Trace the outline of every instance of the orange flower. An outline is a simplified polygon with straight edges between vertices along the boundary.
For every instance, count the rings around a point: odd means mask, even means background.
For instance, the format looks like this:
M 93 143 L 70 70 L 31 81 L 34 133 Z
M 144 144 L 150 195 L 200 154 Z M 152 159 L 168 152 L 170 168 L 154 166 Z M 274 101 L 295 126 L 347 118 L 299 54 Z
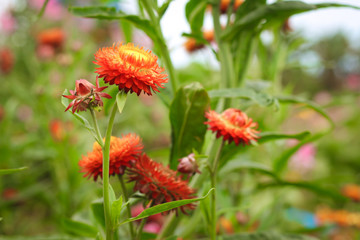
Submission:
M 343 195 L 355 201 L 360 201 L 360 186 L 359 186 L 355 184 L 348 184 L 343 187 L 342 190 Z
M 190 53 L 203 48 L 205 47 L 205 45 L 201 43 L 199 43 L 193 38 L 189 38 L 184 44 L 185 49 Z M 210 31 L 205 31 L 203 34 L 204 39 L 210 42 L 214 41 L 214 31 L 212 30 Z
M 130 167 L 134 162 L 136 162 L 140 155 L 143 147 L 140 137 L 134 134 L 129 134 L 119 138 L 115 137 L 111 137 L 110 146 L 110 164 L 109 175 L 113 175 L 118 174 L 122 175 L 126 167 Z M 102 173 L 103 155 L 101 146 L 95 141 L 93 148 L 93 152 L 89 152 L 87 156 L 82 156 L 82 158 L 79 162 L 79 166 L 81 167 L 81 172 L 85 173 L 84 177 L 88 177 L 89 178 L 93 177 L 95 182 L 97 180 L 98 176 L 102 177 Z
M 143 49 L 144 48 L 135 47 L 133 43 L 129 43 L 125 45 L 120 44 L 100 49 L 98 51 L 95 55 L 96 62 L 93 62 L 99 66 L 96 71 L 105 82 L 111 85 L 114 84 L 118 85 L 119 89 L 125 92 L 135 92 L 138 96 L 142 91 L 149 95 L 152 95 L 151 90 L 155 92 L 159 92 L 158 87 L 163 88 L 163 84 L 168 81 L 166 74 L 163 74 L 164 70 L 157 63 L 157 57 L 150 52 Z
M 14 64 L 14 56 L 11 50 L 7 48 L 2 48 L 4 49 L 0 49 L 0 71 L 5 74 L 9 73 L 12 69 Z
M 229 6 L 231 2 L 231 0 L 221 0 L 220 7 L 221 14 L 222 13 L 226 13 Z M 245 1 L 243 0 L 235 0 L 233 8 L 233 11 L 236 11 L 240 5 Z
M 174 201 L 194 198 L 193 193 L 194 195 L 195 191 L 187 185 L 187 181 L 180 180 L 180 177 L 176 176 L 176 172 L 166 167 L 161 164 L 156 162 L 151 159 L 144 153 L 135 164 L 130 168 L 128 168 L 130 182 L 135 181 L 134 191 L 138 190 L 145 195 L 151 200 L 153 205 Z M 186 209 L 194 209 L 196 205 L 192 204 L 188 204 L 180 207 L 180 209 L 184 214 Z
M 217 133 L 216 138 L 223 136 L 224 141 L 228 141 L 230 144 L 233 140 L 237 146 L 240 143 L 245 144 L 249 144 L 251 140 L 255 140 L 259 137 L 255 134 L 259 132 L 252 128 L 257 128 L 257 123 L 253 122 L 245 113 L 237 109 L 230 108 L 226 110 L 221 114 L 216 113 L 216 112 L 211 110 L 204 115 L 209 120 L 204 123 L 209 125 L 209 129 Z
M 38 34 L 37 39 L 39 45 L 45 45 L 50 46 L 55 49 L 60 48 L 61 48 L 64 42 L 65 38 L 65 34 L 63 30 L 59 28 L 53 28 L 42 31 Z

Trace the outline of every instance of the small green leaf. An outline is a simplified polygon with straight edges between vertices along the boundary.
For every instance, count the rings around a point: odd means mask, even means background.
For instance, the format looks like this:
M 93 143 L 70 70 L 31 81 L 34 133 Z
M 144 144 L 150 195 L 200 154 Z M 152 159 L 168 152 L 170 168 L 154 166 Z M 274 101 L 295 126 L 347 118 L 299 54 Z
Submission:
M 22 168 L 7 169 L 0 169 L 0 176 L 3 175 L 11 174 L 14 173 L 25 170 L 26 169 L 28 168 L 26 167 L 20 167 Z
M 114 20 L 122 19 L 130 22 L 143 31 L 152 39 L 157 39 L 157 34 L 149 20 L 143 19 L 136 15 L 127 15 L 121 11 L 117 11 L 116 8 L 112 7 L 92 6 L 86 7 L 74 7 L 68 8 L 73 14 L 81 17 L 101 19 Z
M 342 7 L 351 8 L 355 9 L 360 10 L 360 7 L 346 4 L 332 3 L 319 3 L 317 4 L 312 4 L 315 5 L 317 8 L 318 9 L 332 7 Z
M 287 234 L 271 232 L 257 232 L 255 233 L 244 233 L 236 234 L 228 236 L 221 236 L 221 240 L 316 240 L 317 238 L 312 237 L 304 235 L 291 234 Z
M 168 0 L 164 2 L 161 7 L 158 8 L 158 11 L 159 19 L 161 19 L 165 13 L 168 8 L 170 4 L 173 0 Z
M 122 194 L 118 199 L 112 202 L 111 207 L 111 212 L 112 226 L 115 226 L 119 224 L 119 220 L 121 213 L 121 211 L 123 207 L 123 199 Z
M 117 106 L 118 106 L 119 113 L 122 113 L 124 107 L 126 103 L 127 95 L 127 94 L 121 91 L 116 95 Z
M 169 202 L 157 205 L 153 207 L 149 208 L 146 209 L 137 216 L 126 220 L 119 224 L 121 225 L 126 223 L 135 221 L 141 219 L 160 213 L 168 211 L 172 209 L 180 207 L 194 202 L 203 200 L 209 196 L 210 192 L 214 190 L 214 188 L 213 188 L 209 190 L 209 191 L 205 196 L 198 198 L 181 200 Z
M 95 227 L 82 222 L 75 221 L 70 219 L 63 219 L 62 224 L 63 229 L 67 232 L 80 237 L 88 237 L 95 238 L 97 235 L 98 231 Z
M 271 141 L 282 139 L 294 139 L 301 140 L 310 135 L 310 133 L 309 131 L 305 131 L 303 132 L 298 133 L 294 134 L 290 134 L 271 132 L 263 132 L 259 133 L 260 138 L 256 141 L 261 144 L 266 142 Z
M 206 121 L 205 112 L 208 108 L 210 100 L 206 91 L 200 84 L 196 82 L 185 86 L 179 89 L 170 107 L 170 119 L 172 130 L 172 144 L 170 160 L 170 168 L 176 169 L 179 159 L 191 153 L 193 148 L 200 153 L 202 146 L 207 127 L 204 123 Z
M 265 93 L 260 92 L 256 92 L 256 91 L 252 89 L 238 88 L 235 88 L 231 89 L 225 89 L 213 90 L 208 92 L 210 98 L 238 98 L 249 99 L 254 101 L 260 105 L 263 106 L 269 106 L 273 104 L 274 102 L 274 98 Z
M 323 109 L 315 103 L 309 100 L 304 99 L 299 97 L 293 96 L 276 96 L 276 97 L 280 103 L 296 103 L 303 104 L 309 108 L 312 109 L 317 112 L 321 115 L 326 119 L 327 119 L 331 126 L 332 127 L 334 127 L 334 123 L 333 121 Z

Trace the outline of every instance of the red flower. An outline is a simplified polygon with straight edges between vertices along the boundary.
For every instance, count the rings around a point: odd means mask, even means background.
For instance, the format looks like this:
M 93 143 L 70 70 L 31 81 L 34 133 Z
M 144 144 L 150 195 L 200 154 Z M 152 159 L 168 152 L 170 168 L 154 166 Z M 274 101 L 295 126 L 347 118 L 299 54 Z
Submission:
M 359 202 L 360 200 L 360 186 L 359 186 L 355 184 L 346 184 L 342 189 L 342 194 L 347 197 L 355 201 Z
M 13 67 L 14 63 L 14 56 L 11 50 L 7 48 L 2 48 L 4 49 L 0 49 L 0 71 L 5 74 L 6 74 L 10 73 Z
M 75 111 L 85 111 L 90 107 L 104 106 L 103 105 L 103 101 L 102 103 L 101 97 L 110 98 L 112 98 L 109 94 L 101 92 L 108 87 L 107 86 L 103 87 L 99 87 L 98 77 L 96 77 L 96 87 L 85 79 L 76 80 L 76 82 L 75 91 L 72 90 L 68 91 L 72 94 L 70 95 L 64 95 L 62 96 L 73 100 L 68 106 L 65 111 L 66 111 L 72 107 L 72 112 L 75 113 Z
M 95 64 L 99 66 L 96 71 L 105 82 L 111 85 L 114 84 L 118 85 L 119 89 L 125 92 L 135 92 L 138 96 L 142 91 L 149 95 L 152 95 L 151 90 L 155 92 L 159 92 L 158 87 L 163 88 L 163 84 L 168 81 L 166 74 L 163 74 L 164 69 L 159 67 L 157 63 L 157 57 L 150 52 L 152 51 L 146 51 L 142 48 L 135 47 L 131 42 L 125 45 L 114 45 L 110 47 L 99 49 L 95 56 L 96 61 Z
M 65 34 L 63 30 L 59 28 L 52 28 L 43 31 L 39 33 L 37 37 L 37 41 L 39 45 L 45 45 L 50 46 L 54 49 L 56 49 L 61 48 L 65 40 Z
M 187 185 L 187 181 L 180 180 L 180 177 L 176 176 L 176 172 L 166 167 L 161 164 L 156 162 L 151 159 L 144 153 L 135 164 L 130 168 L 128 168 L 130 182 L 135 181 L 134 191 L 140 190 L 139 191 L 147 196 L 147 198 L 151 200 L 153 205 L 174 201 L 194 198 L 193 193 L 194 195 L 195 191 Z M 188 205 L 181 206 L 180 209 L 184 214 L 186 209 L 194 209 L 196 205 L 192 204 L 186 204 Z
M 245 144 L 249 144 L 251 140 L 255 140 L 259 137 L 255 134 L 259 132 L 252 128 L 257 128 L 257 123 L 253 122 L 245 113 L 237 109 L 230 108 L 226 110 L 221 114 L 216 113 L 216 112 L 211 110 L 205 114 L 208 121 L 204 123 L 209 125 L 209 129 L 217 133 L 216 138 L 223 136 L 224 141 L 228 141 L 230 144 L 233 140 L 237 146 L 240 143 Z
M 129 134 L 119 138 L 115 137 L 111 137 L 110 146 L 110 160 L 109 175 L 123 174 L 126 167 L 130 167 L 139 157 L 143 148 L 140 137 L 134 134 Z M 102 177 L 103 154 L 101 146 L 95 141 L 93 148 L 93 152 L 89 152 L 87 156 L 83 156 L 79 163 L 80 168 L 81 166 L 81 172 L 85 173 L 84 177 L 93 177 L 94 181 L 97 181 L 98 176 Z

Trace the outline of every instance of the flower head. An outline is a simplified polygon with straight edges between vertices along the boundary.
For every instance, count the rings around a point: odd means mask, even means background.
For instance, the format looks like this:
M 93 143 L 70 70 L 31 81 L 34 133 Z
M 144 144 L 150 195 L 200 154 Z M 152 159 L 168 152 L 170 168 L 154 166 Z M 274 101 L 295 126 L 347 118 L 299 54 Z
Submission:
M 195 158 L 195 154 L 193 153 L 192 153 L 187 156 L 178 160 L 179 162 L 177 169 L 180 173 L 193 175 L 196 173 L 201 173 L 198 168 L 199 168 Z
M 142 48 L 135 47 L 131 42 L 125 45 L 120 44 L 100 49 L 98 51 L 95 55 L 96 62 L 94 62 L 98 67 L 96 72 L 106 83 L 118 85 L 119 90 L 123 90 L 125 92 L 135 92 L 138 96 L 142 91 L 151 96 L 153 92 L 159 92 L 158 87 L 163 88 L 163 84 L 168 81 L 166 74 L 163 74 L 164 70 L 157 63 L 157 57 L 150 52 L 152 51 L 147 51 Z
M 73 100 L 68 106 L 65 111 L 66 111 L 72 107 L 72 112 L 75 113 L 75 111 L 85 111 L 90 107 L 104 106 L 102 101 L 100 97 L 104 97 L 109 99 L 112 98 L 109 94 L 101 92 L 108 87 L 107 86 L 103 87 L 99 87 L 98 76 L 96 79 L 96 86 L 95 86 L 86 80 L 84 79 L 76 80 L 75 85 L 75 91 L 71 90 L 69 91 L 71 95 L 64 95 L 62 96 L 72 100 Z
M 59 28 L 52 28 L 43 31 L 38 34 L 37 39 L 39 46 L 43 46 L 44 45 L 52 47 L 54 49 L 56 49 L 61 48 L 65 40 L 65 34 L 63 30 Z
M 231 0 L 221 0 L 220 5 L 220 9 L 221 13 L 226 13 L 228 8 L 231 3 Z M 233 8 L 234 13 L 238 8 L 244 1 L 245 0 L 235 0 L 234 3 Z
M 342 189 L 342 194 L 347 197 L 353 200 L 354 201 L 359 202 L 360 200 L 360 186 L 359 186 L 355 184 L 346 184 Z
M 136 162 L 140 155 L 143 147 L 140 137 L 134 134 L 129 134 L 119 138 L 115 137 L 111 137 L 110 146 L 110 156 L 109 175 L 113 175 L 117 174 L 122 175 L 126 167 L 130 167 L 134 162 Z M 99 176 L 102 177 L 102 173 L 103 155 L 101 146 L 96 142 L 95 142 L 93 147 L 93 151 L 88 153 L 87 156 L 82 156 L 82 158 L 79 162 L 79 166 L 81 167 L 81 172 L 85 173 L 84 177 L 93 177 L 95 182 Z
M 225 142 L 227 140 L 230 144 L 233 140 L 237 146 L 239 144 L 249 144 L 251 140 L 255 140 L 259 137 L 255 134 L 259 132 L 253 129 L 257 127 L 257 123 L 253 122 L 245 113 L 237 109 L 229 108 L 221 114 L 211 110 L 206 113 L 205 116 L 208 120 L 208 121 L 204 123 L 209 125 L 209 129 L 217 133 L 217 138 L 222 136 Z
M 195 191 L 187 185 L 187 181 L 180 180 L 180 177 L 176 176 L 176 172 L 166 167 L 161 164 L 156 162 L 151 159 L 144 153 L 135 164 L 130 168 L 128 168 L 130 182 L 135 181 L 136 183 L 134 189 L 135 191 L 139 190 L 139 191 L 147 196 L 151 200 L 153 205 L 174 201 L 194 198 L 193 193 L 194 195 Z M 193 209 L 195 208 L 194 204 L 186 204 L 188 205 L 181 206 L 180 209 L 184 214 L 186 209 Z
M 184 44 L 184 46 L 187 51 L 187 52 L 191 53 L 197 50 L 204 48 L 205 46 L 204 44 L 200 43 L 197 42 L 196 39 L 192 38 L 188 38 L 188 39 Z M 210 42 L 214 41 L 214 32 L 213 30 L 211 31 L 207 31 L 203 32 L 203 36 L 206 41 Z

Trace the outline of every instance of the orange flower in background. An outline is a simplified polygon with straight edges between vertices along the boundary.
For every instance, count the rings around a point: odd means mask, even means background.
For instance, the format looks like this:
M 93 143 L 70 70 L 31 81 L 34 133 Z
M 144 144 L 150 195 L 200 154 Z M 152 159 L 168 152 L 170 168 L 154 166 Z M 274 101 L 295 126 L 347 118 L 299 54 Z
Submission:
M 184 44 L 185 49 L 190 53 L 191 53 L 197 50 L 204 48 L 205 46 L 204 44 L 200 43 L 197 42 L 196 39 L 192 38 L 189 38 Z M 210 31 L 205 31 L 203 34 L 204 39 L 210 42 L 214 41 L 214 31 L 212 30 Z
M 5 74 L 9 74 L 12 69 L 14 64 L 14 56 L 11 50 L 7 48 L 2 48 L 4 49 L 0 49 L 0 71 Z
M 349 185 L 345 185 L 342 189 L 342 194 L 347 197 L 355 201 L 360 201 L 360 186 L 359 186 L 355 184 L 347 184 Z
M 93 62 L 99 66 L 96 71 L 103 80 L 111 85 L 116 84 L 119 88 L 120 91 L 129 92 L 135 92 L 138 96 L 142 91 L 148 95 L 152 95 L 152 92 L 159 92 L 158 87 L 163 88 L 163 86 L 168 80 L 163 68 L 159 67 L 157 63 L 157 58 L 151 51 L 147 51 L 142 48 L 135 47 L 133 43 L 129 43 L 125 45 L 120 44 L 100 49 L 98 51 L 95 55 L 96 62 Z
M 226 13 L 229 6 L 231 2 L 231 0 L 221 0 L 220 5 L 220 9 L 221 13 Z M 244 1 L 245 0 L 235 0 L 234 3 L 233 8 L 234 13 L 238 8 Z
M 336 224 L 340 226 L 353 226 L 359 228 L 360 228 L 360 213 L 354 212 L 349 212 L 345 210 L 333 210 L 326 208 L 321 208 L 316 211 L 315 216 L 319 224 Z
M 50 28 L 52 29 L 48 29 L 41 32 L 37 35 L 37 41 L 39 45 L 45 45 L 50 46 L 55 49 L 61 48 L 65 40 L 65 34 L 63 30 L 59 28 Z
M 94 107 L 103 106 L 103 101 L 102 103 L 101 97 L 108 98 L 108 99 L 113 98 L 109 94 L 101 92 L 108 87 L 107 86 L 103 87 L 99 87 L 98 77 L 96 77 L 96 86 L 84 79 L 76 80 L 75 85 L 75 91 L 69 89 L 70 95 L 63 95 L 63 97 L 73 100 L 68 106 L 65 110 L 66 111 L 72 107 L 72 112 L 74 113 L 77 111 L 86 111 L 90 107 Z
M 251 118 L 250 118 L 243 112 L 240 110 L 231 108 L 226 110 L 221 114 L 211 110 L 204 115 L 209 120 L 204 123 L 209 125 L 209 129 L 216 133 L 216 138 L 223 137 L 223 141 L 228 141 L 230 144 L 233 140 L 237 146 L 239 144 L 249 144 L 251 140 L 255 140 L 259 137 L 255 134 L 259 132 L 253 128 L 258 127 L 257 123 L 253 122 Z
M 143 147 L 140 137 L 134 134 L 127 134 L 121 138 L 111 137 L 110 146 L 110 160 L 109 175 L 113 175 L 118 174 L 122 175 L 127 166 L 129 167 L 136 162 L 140 155 L 142 151 Z M 102 173 L 103 155 L 101 146 L 96 142 L 95 142 L 93 147 L 93 151 L 88 153 L 87 156 L 82 156 L 82 158 L 79 162 L 79 166 L 81 167 L 81 172 L 85 173 L 84 177 L 93 178 L 95 182 L 99 176 L 102 178 Z
M 139 191 L 144 194 L 152 201 L 151 205 L 155 205 L 168 202 L 186 199 L 190 199 L 194 197 L 195 190 L 194 190 L 188 186 L 188 182 L 180 179 L 176 174 L 176 172 L 151 159 L 144 153 L 135 164 L 130 168 L 128 168 L 130 182 L 135 181 L 134 191 Z M 186 209 L 194 209 L 196 205 L 192 204 L 189 204 L 179 207 L 184 214 Z

